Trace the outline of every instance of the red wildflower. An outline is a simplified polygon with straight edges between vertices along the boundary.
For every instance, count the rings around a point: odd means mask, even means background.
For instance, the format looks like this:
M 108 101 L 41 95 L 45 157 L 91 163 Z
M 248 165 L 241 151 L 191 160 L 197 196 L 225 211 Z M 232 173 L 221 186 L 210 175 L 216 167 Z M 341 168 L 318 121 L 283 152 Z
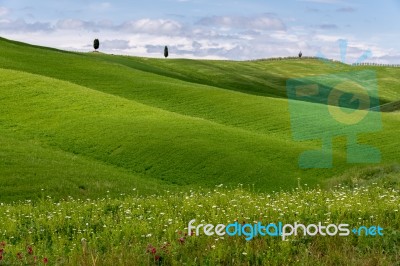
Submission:
M 0 254 L 0 261 L 4 260 L 3 259 L 3 256 L 4 255 Z
M 28 246 L 27 249 L 27 253 L 30 255 L 34 254 L 33 253 L 33 248 L 30 246 Z
M 0 249 L 0 254 L 1 256 L 4 252 L 4 249 Z
M 46 264 L 48 263 L 48 258 L 45 257 L 43 260 L 43 263 Z
M 21 252 L 18 252 L 17 254 L 17 258 L 20 260 L 22 260 L 23 256 Z
M 157 252 L 156 248 L 151 245 L 148 245 L 146 252 L 149 253 L 153 254 L 153 255 Z
M 186 239 L 182 237 L 182 238 L 179 239 L 179 242 L 182 244 L 184 244 L 185 240 Z

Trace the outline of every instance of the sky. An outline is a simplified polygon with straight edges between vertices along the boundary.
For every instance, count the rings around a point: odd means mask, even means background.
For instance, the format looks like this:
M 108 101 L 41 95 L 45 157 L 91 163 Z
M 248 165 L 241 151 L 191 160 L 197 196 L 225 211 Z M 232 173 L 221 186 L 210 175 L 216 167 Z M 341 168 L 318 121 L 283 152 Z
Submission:
M 400 0 L 363 1 L 325 0 L 282 0 L 278 1 L 256 0 L 167 0 L 135 1 L 49 0 L 0 0 L 0 36 L 6 38 L 34 44 L 74 51 L 92 51 L 94 38 L 100 39 L 100 51 L 107 53 L 151 57 L 162 57 L 164 46 L 168 45 L 170 57 L 177 58 L 189 58 L 247 60 L 274 57 L 296 56 L 301 50 L 304 56 L 322 56 L 338 60 L 344 58 L 346 63 L 354 63 L 365 51 L 370 51 L 372 56 L 365 61 L 380 63 L 400 64 Z M 340 53 L 339 42 L 347 42 L 346 54 Z

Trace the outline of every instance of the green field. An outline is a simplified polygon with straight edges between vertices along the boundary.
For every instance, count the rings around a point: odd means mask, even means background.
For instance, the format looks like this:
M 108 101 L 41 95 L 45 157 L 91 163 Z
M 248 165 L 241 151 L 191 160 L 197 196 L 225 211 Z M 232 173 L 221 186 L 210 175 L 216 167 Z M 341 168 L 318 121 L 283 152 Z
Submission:
M 37 198 L 44 188 L 49 195 L 60 198 L 70 195 L 80 197 L 96 197 L 108 190 L 113 196 L 136 189 L 145 194 L 167 189 L 186 189 L 196 187 L 211 187 L 221 183 L 234 186 L 241 183 L 265 192 L 296 187 L 298 177 L 311 186 L 319 184 L 324 180 L 342 174 L 352 168 L 361 168 L 366 165 L 346 164 L 345 138 L 335 138 L 334 168 L 328 169 L 300 170 L 296 162 L 300 153 L 308 149 L 316 149 L 321 145 L 319 141 L 296 142 L 292 140 L 285 86 L 287 78 L 328 74 L 372 68 L 377 72 L 382 105 L 400 100 L 400 68 L 366 67 L 352 67 L 337 63 L 327 64 L 319 59 L 239 62 L 225 61 L 165 60 L 108 55 L 99 53 L 72 53 L 0 39 L 0 72 L 1 77 L 0 120 L 0 180 L 2 184 L 1 201 Z M 383 113 L 383 131 L 362 136 L 362 142 L 372 144 L 381 150 L 383 164 L 398 164 L 400 148 L 395 142 L 399 134 L 399 112 Z
M 222 61 L 143 58 L 92 53 L 74 53 L 20 43 L 0 38 L 0 221 L 0 262 L 22 265 L 33 264 L 34 258 L 27 246 L 32 247 L 41 264 L 46 257 L 51 265 L 161 265 L 243 265 L 288 264 L 311 265 L 325 264 L 392 265 L 399 261 L 399 202 L 400 68 L 363 66 L 354 66 L 314 59 L 297 59 L 242 61 Z M 321 140 L 293 141 L 286 87 L 287 79 L 328 75 L 339 78 L 340 74 L 371 69 L 376 72 L 382 113 L 383 130 L 360 135 L 360 142 L 374 146 L 381 151 L 381 163 L 373 165 L 347 163 L 346 137 L 334 137 L 333 167 L 326 169 L 299 169 L 298 156 L 306 150 L 321 148 Z M 247 243 L 243 238 L 219 239 L 202 237 L 192 238 L 182 235 L 188 222 L 194 218 L 208 222 L 227 223 L 233 220 L 275 222 L 280 219 L 290 223 L 323 221 L 337 223 L 346 222 L 355 226 L 381 224 L 387 234 L 381 238 L 356 237 L 342 238 L 300 237 L 287 241 L 258 238 Z M 304 106 L 314 111 L 325 106 L 303 101 Z M 308 112 L 308 119 L 318 119 L 319 113 Z M 321 83 L 331 84 L 328 78 Z

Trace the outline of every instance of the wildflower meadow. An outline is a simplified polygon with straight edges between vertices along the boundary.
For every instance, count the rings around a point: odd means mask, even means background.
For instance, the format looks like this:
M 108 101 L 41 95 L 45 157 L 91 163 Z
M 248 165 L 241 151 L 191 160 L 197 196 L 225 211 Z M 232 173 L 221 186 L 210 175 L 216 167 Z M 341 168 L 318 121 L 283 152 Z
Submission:
M 331 189 L 314 188 L 310 189 L 305 185 L 288 192 L 280 191 L 267 194 L 250 191 L 242 187 L 228 188 L 221 185 L 212 189 L 208 189 L 177 193 L 167 191 L 158 195 L 148 196 L 126 195 L 119 200 L 108 196 L 92 200 L 75 199 L 71 197 L 65 200 L 57 201 L 48 196 L 36 202 L 28 201 L 6 204 L 2 203 L 0 207 L 0 265 L 219 265 L 279 265 L 286 264 L 317 265 L 321 264 L 334 265 L 347 264 L 370 265 L 395 265 L 400 259 L 400 212 L 400 191 L 396 188 L 388 188 L 387 183 L 372 183 L 367 185 L 353 187 L 338 185 Z M 378 225 L 383 228 L 384 236 L 353 235 L 345 236 L 290 236 L 284 241 L 280 238 L 258 236 L 247 242 L 244 236 L 217 236 L 195 235 L 187 230 L 188 221 L 195 219 L 200 223 L 227 223 L 236 221 L 240 223 L 266 223 L 280 221 L 291 223 L 297 222 L 308 223 L 347 223 L 351 226 Z

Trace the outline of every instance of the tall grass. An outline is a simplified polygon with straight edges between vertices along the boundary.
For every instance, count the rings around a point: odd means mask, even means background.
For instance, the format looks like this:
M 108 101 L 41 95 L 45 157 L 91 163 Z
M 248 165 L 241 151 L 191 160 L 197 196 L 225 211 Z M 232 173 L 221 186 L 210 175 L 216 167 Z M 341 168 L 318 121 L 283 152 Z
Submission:
M 43 264 L 43 259 L 47 259 L 50 265 L 265 265 L 285 265 L 289 264 L 310 265 L 392 265 L 399 261 L 400 255 L 399 245 L 400 241 L 400 191 L 396 188 L 389 189 L 373 183 L 366 186 L 355 186 L 351 188 L 339 185 L 330 190 L 316 189 L 308 189 L 306 184 L 289 192 L 276 192 L 268 194 L 250 192 L 241 188 L 230 189 L 220 186 L 213 189 L 176 193 L 166 192 L 161 195 L 142 197 L 128 194 L 124 199 L 115 199 L 108 196 L 94 200 L 78 200 L 71 197 L 67 200 L 58 202 L 43 194 L 43 199 L 37 202 L 28 201 L 11 204 L 0 204 L 0 218 L 2 225 L 0 231 L 0 239 L 4 241 L 1 263 L 21 265 L 33 263 L 34 259 Z M 198 223 L 227 224 L 234 221 L 250 223 L 261 221 L 263 224 L 280 221 L 288 223 L 300 222 L 306 224 L 317 223 L 330 224 L 348 223 L 351 227 L 363 225 L 367 226 L 378 225 L 384 228 L 384 236 L 351 235 L 346 237 L 339 236 L 329 237 L 290 236 L 285 242 L 278 237 L 257 237 L 248 242 L 243 237 L 189 236 L 187 230 L 187 223 L 194 218 Z

